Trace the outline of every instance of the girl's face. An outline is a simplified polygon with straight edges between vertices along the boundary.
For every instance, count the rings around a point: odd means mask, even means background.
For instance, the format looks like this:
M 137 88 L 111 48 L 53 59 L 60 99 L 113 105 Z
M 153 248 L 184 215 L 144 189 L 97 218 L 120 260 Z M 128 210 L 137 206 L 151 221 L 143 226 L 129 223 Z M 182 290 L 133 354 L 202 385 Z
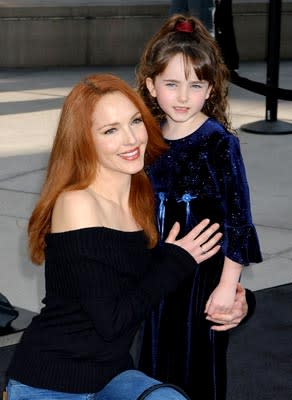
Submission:
M 122 174 L 130 175 L 138 172 L 143 169 L 144 163 L 144 156 L 148 138 L 146 128 L 142 119 L 141 114 L 137 108 L 126 96 L 119 92 L 115 92 L 104 95 L 95 105 L 92 117 L 92 132 L 96 148 L 99 164 L 99 172 L 108 176 L 114 173 L 119 175 Z
M 205 101 L 210 95 L 211 87 L 207 81 L 200 81 L 197 76 L 191 63 L 185 64 L 184 59 L 182 54 L 179 53 L 172 57 L 164 71 L 155 77 L 154 82 L 151 78 L 147 78 L 146 83 L 148 89 L 151 95 L 156 98 L 159 105 L 166 115 L 168 122 L 172 121 L 177 123 L 196 124 L 197 119 L 201 117 L 200 113 Z M 188 74 L 186 79 L 186 67 Z

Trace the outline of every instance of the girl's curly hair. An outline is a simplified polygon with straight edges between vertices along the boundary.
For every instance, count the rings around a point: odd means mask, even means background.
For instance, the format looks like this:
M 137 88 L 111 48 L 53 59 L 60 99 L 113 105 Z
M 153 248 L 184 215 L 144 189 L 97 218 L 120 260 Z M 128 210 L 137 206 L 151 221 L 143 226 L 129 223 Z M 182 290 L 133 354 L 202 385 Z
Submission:
M 150 39 L 145 48 L 136 71 L 136 75 L 137 89 L 154 116 L 159 121 L 165 119 L 165 115 L 159 106 L 155 97 L 152 97 L 147 88 L 145 79 L 150 78 L 154 81 L 156 76 L 163 72 L 171 58 L 179 53 L 184 56 L 186 77 L 187 77 L 190 71 L 190 66 L 193 66 L 195 73 L 200 80 L 206 80 L 212 87 L 210 95 L 206 101 L 202 110 L 208 117 L 214 118 L 224 125 L 228 130 L 232 130 L 229 118 L 229 109 L 227 100 L 229 72 L 223 61 L 220 50 L 215 40 L 201 22 L 196 18 L 192 16 L 188 17 L 181 15 L 174 15 L 168 19 L 158 32 Z M 187 32 L 178 28 L 183 23 L 187 23 L 190 28 Z

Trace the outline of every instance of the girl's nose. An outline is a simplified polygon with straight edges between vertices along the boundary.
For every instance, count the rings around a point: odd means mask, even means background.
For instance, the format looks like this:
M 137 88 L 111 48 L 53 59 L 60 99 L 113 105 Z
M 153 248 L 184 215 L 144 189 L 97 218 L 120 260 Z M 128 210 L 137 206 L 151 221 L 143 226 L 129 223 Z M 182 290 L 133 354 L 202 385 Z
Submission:
M 188 99 L 188 89 L 184 87 L 181 87 L 178 94 L 178 100 L 181 102 L 185 103 Z

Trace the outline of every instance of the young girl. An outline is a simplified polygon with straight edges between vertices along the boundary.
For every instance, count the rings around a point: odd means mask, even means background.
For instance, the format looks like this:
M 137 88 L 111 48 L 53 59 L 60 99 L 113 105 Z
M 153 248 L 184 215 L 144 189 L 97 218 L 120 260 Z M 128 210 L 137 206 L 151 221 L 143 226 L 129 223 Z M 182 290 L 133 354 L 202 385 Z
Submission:
M 227 332 L 217 332 L 223 329 L 207 321 L 217 313 L 228 312 L 233 303 L 236 289 L 243 265 L 262 260 L 257 236 L 251 217 L 249 191 L 238 139 L 233 133 L 227 115 L 227 85 L 228 71 L 223 63 L 217 44 L 197 18 L 175 15 L 168 20 L 146 46 L 137 71 L 138 90 L 161 125 L 164 138 L 169 148 L 148 170 L 156 195 L 158 227 L 162 241 L 174 221 L 180 221 L 182 234 L 206 217 L 220 223 L 223 234 L 222 248 L 219 253 L 199 266 L 191 278 L 173 294 L 167 297 L 146 323 L 140 362 L 141 368 L 166 381 L 180 384 L 193 399 L 220 400 L 225 399 L 226 381 L 226 364 Z M 202 244 L 202 254 L 206 250 Z

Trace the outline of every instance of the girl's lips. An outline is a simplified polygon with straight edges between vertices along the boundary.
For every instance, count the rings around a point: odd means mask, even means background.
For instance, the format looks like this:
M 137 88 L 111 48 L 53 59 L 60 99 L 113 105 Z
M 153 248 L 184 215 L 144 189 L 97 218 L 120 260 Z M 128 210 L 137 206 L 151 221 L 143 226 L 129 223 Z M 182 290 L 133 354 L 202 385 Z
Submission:
M 140 150 L 138 147 L 132 150 L 127 152 L 121 153 L 119 155 L 122 159 L 129 160 L 134 160 L 140 157 Z
M 186 112 L 190 109 L 187 107 L 174 107 L 174 110 L 177 112 Z

